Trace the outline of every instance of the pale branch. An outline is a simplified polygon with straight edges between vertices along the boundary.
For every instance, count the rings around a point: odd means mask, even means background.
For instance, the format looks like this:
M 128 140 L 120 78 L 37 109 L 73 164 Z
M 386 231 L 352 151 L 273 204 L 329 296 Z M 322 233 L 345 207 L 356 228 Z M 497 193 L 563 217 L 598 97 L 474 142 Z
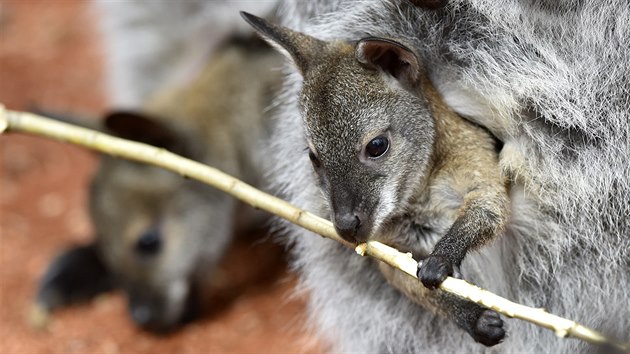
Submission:
M 418 264 L 410 254 L 405 254 L 381 243 L 373 241 L 356 246 L 342 239 L 336 232 L 331 222 L 306 211 L 300 209 L 283 200 L 263 192 L 235 178 L 216 169 L 152 146 L 114 137 L 92 130 L 71 125 L 28 113 L 6 110 L 0 104 L 0 133 L 7 131 L 23 132 L 42 136 L 79 145 L 111 155 L 162 167 L 187 177 L 198 180 L 225 192 L 254 207 L 269 212 L 322 236 L 336 241 L 348 247 L 353 248 L 361 255 L 368 255 L 398 269 L 415 278 Z M 558 337 L 572 337 L 596 344 L 609 345 L 630 353 L 630 344 L 621 342 L 608 338 L 602 334 L 572 321 L 550 314 L 543 309 L 529 307 L 515 303 L 459 279 L 449 277 L 440 285 L 440 289 L 494 310 L 508 317 L 521 319 L 554 331 Z

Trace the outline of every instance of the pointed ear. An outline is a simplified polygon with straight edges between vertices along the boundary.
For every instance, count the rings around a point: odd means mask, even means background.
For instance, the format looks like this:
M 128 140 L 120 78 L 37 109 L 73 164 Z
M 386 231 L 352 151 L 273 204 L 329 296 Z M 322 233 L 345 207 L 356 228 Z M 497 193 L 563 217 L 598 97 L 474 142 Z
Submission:
M 360 40 L 357 44 L 355 51 L 355 56 L 358 61 L 363 64 L 374 69 L 381 70 L 389 74 L 398 80 L 405 88 L 410 89 L 417 88 L 422 78 L 423 72 L 423 68 L 418 58 L 412 50 L 405 46 L 395 41 L 383 38 L 370 37 Z
M 189 151 L 185 147 L 185 139 L 181 134 L 154 117 L 137 112 L 129 111 L 116 111 L 108 114 L 105 118 L 104 124 L 107 131 L 118 137 L 144 143 L 158 147 L 163 148 L 180 155 L 189 156 Z
M 239 12 L 247 23 L 251 25 L 262 38 L 291 60 L 303 76 L 311 68 L 315 65 L 318 57 L 321 53 L 325 46 L 325 42 L 302 33 L 291 30 L 285 27 L 273 24 L 261 18 L 245 12 Z

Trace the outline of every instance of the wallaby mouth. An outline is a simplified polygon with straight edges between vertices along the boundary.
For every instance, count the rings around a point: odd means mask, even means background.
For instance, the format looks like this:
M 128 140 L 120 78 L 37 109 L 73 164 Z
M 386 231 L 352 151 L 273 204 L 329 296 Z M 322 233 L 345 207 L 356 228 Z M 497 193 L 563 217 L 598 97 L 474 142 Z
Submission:
M 171 332 L 177 327 L 177 323 L 159 321 L 160 315 L 157 313 L 160 311 L 146 304 L 135 304 L 129 309 L 134 322 L 137 326 L 146 331 L 157 334 L 163 334 Z
M 158 290 L 145 289 L 138 291 L 128 291 L 128 309 L 132 319 L 137 326 L 146 331 L 158 334 L 166 334 L 174 331 L 178 329 L 183 325 L 197 318 L 200 312 L 199 297 L 195 291 L 189 291 L 186 297 L 179 299 L 170 299 L 167 295 L 162 293 Z
M 158 334 L 163 334 L 171 332 L 177 328 L 179 324 L 179 319 L 177 315 L 173 318 L 167 315 L 168 311 L 165 307 L 164 302 L 154 298 L 152 299 L 141 299 L 130 297 L 129 302 L 129 312 L 135 324 L 142 329 L 146 331 Z

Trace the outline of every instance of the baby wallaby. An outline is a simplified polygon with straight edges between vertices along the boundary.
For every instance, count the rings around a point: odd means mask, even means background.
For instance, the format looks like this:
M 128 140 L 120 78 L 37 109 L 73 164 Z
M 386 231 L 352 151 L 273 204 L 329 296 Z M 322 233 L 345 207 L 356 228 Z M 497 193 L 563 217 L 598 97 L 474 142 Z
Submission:
M 481 247 L 500 235 L 504 229 L 509 213 L 508 184 L 499 169 L 496 142 L 488 132 L 458 116 L 447 107 L 428 79 L 422 62 L 412 49 L 397 41 L 385 38 L 365 38 L 352 43 L 338 41 L 328 42 L 273 24 L 252 15 L 243 13 L 244 18 L 257 30 L 260 35 L 289 58 L 304 78 L 299 100 L 308 154 L 315 174 L 328 205 L 329 215 L 338 233 L 347 240 L 355 243 L 377 240 L 414 255 L 418 259 L 424 259 L 417 273 L 425 288 L 414 279 L 383 264 L 379 264 L 381 271 L 391 284 L 419 303 L 453 320 L 477 341 L 489 346 L 499 343 L 505 336 L 502 319 L 495 312 L 435 289 L 447 276 L 458 274 L 458 268 L 468 251 Z
M 213 271 L 231 241 L 234 216 L 238 216 L 238 224 L 244 224 L 246 217 L 233 198 L 211 187 L 159 168 L 104 155 L 91 185 L 90 212 L 95 228 L 94 244 L 74 248 L 63 254 L 51 264 L 40 285 L 37 302 L 48 310 L 85 300 L 114 287 L 121 287 L 129 299 L 129 310 L 135 322 L 144 329 L 160 332 L 173 329 L 190 315 L 196 315 L 213 280 Z M 208 61 L 205 68 L 196 79 L 180 87 L 170 87 L 157 94 L 146 103 L 143 112 L 117 112 L 106 117 L 103 130 L 111 134 L 157 146 L 213 166 L 255 185 L 260 185 L 264 159 L 260 152 L 259 142 L 266 133 L 271 102 L 280 86 L 280 72 L 273 70 L 281 65 L 281 57 L 252 34 L 251 38 L 235 38 L 225 44 Z

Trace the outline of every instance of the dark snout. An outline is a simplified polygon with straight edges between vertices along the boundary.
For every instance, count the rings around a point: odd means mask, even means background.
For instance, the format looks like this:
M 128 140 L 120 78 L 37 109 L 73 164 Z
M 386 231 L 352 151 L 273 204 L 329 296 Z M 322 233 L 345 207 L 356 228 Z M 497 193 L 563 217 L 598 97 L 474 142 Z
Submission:
M 165 333 L 173 331 L 179 324 L 179 318 L 168 318 L 164 315 L 166 310 L 164 304 L 156 299 L 148 300 L 149 299 L 129 298 L 129 311 L 132 318 L 136 325 L 146 331 L 157 333 Z
M 128 309 L 132 319 L 136 325 L 144 330 L 158 334 L 165 334 L 176 330 L 186 323 L 198 317 L 200 311 L 197 298 L 195 294 L 191 294 L 180 304 L 169 304 L 165 296 L 160 296 L 155 290 L 149 293 L 137 293 L 139 292 L 128 293 Z
M 346 240 L 353 243 L 361 243 L 366 241 L 369 236 L 370 229 L 367 222 L 367 215 L 363 212 L 355 211 L 353 212 L 343 212 L 335 213 L 333 222 L 336 230 L 339 235 Z
M 353 243 L 361 243 L 367 241 L 371 231 L 372 222 L 365 206 L 368 205 L 364 197 L 364 193 L 359 193 L 363 188 L 354 188 L 346 183 L 331 181 L 332 187 L 330 191 L 330 199 L 334 226 L 338 234 L 347 241 Z

